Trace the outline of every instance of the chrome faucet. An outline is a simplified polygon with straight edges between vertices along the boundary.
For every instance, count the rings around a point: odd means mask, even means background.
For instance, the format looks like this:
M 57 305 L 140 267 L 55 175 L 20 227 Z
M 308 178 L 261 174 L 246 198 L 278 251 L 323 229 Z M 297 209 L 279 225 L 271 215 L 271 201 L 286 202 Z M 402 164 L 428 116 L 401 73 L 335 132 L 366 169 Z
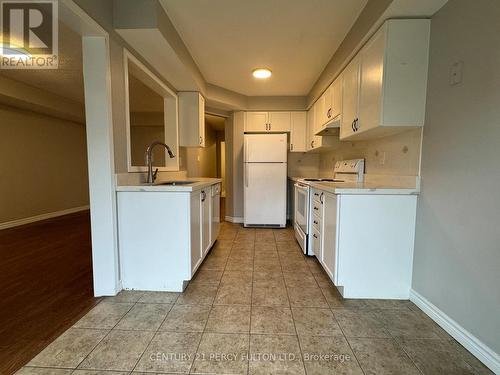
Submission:
M 153 184 L 155 180 L 157 175 L 158 170 L 157 168 L 153 174 L 152 157 L 152 152 L 155 146 L 160 145 L 166 148 L 170 158 L 174 158 L 175 156 L 173 152 L 171 150 L 169 146 L 162 142 L 158 141 L 155 141 L 149 145 L 146 151 L 146 161 L 148 169 L 147 179 L 146 183 L 151 184 Z

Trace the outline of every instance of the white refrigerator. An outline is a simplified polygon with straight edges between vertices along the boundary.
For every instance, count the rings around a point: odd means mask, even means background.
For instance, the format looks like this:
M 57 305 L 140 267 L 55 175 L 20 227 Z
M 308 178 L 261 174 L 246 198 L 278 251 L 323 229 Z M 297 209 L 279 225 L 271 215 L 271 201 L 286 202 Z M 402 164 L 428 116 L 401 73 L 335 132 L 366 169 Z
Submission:
M 286 227 L 287 175 L 287 134 L 244 134 L 244 226 L 267 226 Z

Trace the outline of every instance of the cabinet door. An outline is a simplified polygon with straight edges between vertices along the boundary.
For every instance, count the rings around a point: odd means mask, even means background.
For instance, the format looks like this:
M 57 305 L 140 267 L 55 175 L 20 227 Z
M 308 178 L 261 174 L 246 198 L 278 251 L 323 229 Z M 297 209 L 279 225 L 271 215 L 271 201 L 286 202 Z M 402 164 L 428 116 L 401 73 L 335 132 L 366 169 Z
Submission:
M 314 123 L 315 111 L 315 107 L 314 105 L 308 110 L 307 115 L 306 136 L 306 151 L 309 151 L 313 149 L 314 131 Z
M 331 110 L 329 115 L 329 119 L 333 120 L 342 113 L 342 76 L 339 76 L 332 85 L 331 94 Z
M 211 234 L 210 245 L 212 245 L 216 240 L 219 234 L 220 228 L 220 204 L 221 184 L 217 184 L 212 186 L 211 219 Z
M 201 191 L 201 195 L 200 199 L 201 205 L 201 229 L 202 227 L 201 233 L 203 256 L 207 253 L 210 248 L 211 244 L 211 202 L 210 189 L 206 189 Z
M 292 112 L 291 116 L 292 124 L 291 128 L 290 145 L 290 152 L 306 152 L 307 125 L 307 116 L 306 112 Z
M 337 249 L 336 245 L 337 227 L 337 196 L 333 194 L 324 193 L 322 197 L 322 210 L 323 214 L 322 223 L 322 264 L 325 270 L 335 284 L 337 284 L 336 274 L 337 264 Z
M 378 33 L 370 40 L 361 53 L 360 74 L 359 106 L 358 113 L 359 120 L 356 125 L 357 133 L 379 126 L 381 117 L 382 93 L 383 70 L 385 41 L 385 33 Z
M 269 127 L 269 131 L 276 132 L 290 132 L 291 126 L 291 112 L 269 112 L 268 117 Z
M 198 120 L 199 126 L 199 143 L 201 147 L 205 147 L 205 100 L 203 96 L 199 95 L 199 106 L 198 110 L 199 116 L 199 122 Z
M 200 264 L 202 259 L 202 249 L 201 236 L 202 232 L 201 227 L 201 191 L 196 191 L 191 193 L 190 200 L 190 215 L 191 249 L 191 270 L 193 275 L 196 270 Z
M 330 85 L 320 98 L 318 108 L 319 115 L 318 116 L 317 123 L 316 132 L 320 131 L 331 119 L 332 103 L 332 93 L 333 85 Z
M 179 145 L 185 147 L 204 147 L 205 143 L 205 101 L 203 96 L 197 92 L 179 92 L 178 97 L 179 134 Z
M 246 112 L 245 115 L 246 116 L 245 129 L 246 132 L 266 132 L 268 129 L 268 112 Z
M 340 138 L 346 137 L 354 133 L 353 125 L 358 115 L 359 91 L 359 71 L 360 69 L 359 58 L 355 58 L 346 68 L 343 74 L 343 88 L 342 99 L 343 109 L 340 133 Z

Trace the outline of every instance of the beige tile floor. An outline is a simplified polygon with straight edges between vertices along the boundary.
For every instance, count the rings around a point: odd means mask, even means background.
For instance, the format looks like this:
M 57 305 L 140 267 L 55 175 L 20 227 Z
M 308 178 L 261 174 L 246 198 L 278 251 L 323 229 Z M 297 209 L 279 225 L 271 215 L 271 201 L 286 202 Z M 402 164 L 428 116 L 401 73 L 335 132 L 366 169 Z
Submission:
M 409 301 L 359 300 L 342 299 L 316 260 L 302 255 L 291 230 L 248 229 L 224 222 L 217 243 L 184 293 L 169 293 L 126 291 L 103 301 L 71 328 L 57 339 L 17 374 L 24 375 L 97 375 L 186 373 L 201 374 L 490 374 L 485 367 Z

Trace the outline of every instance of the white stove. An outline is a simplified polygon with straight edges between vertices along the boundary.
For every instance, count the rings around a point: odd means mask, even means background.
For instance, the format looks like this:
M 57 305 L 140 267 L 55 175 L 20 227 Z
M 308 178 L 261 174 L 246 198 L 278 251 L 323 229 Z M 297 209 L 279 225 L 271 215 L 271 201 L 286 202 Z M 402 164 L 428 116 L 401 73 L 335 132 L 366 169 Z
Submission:
M 305 255 L 314 255 L 309 249 L 309 233 L 312 226 L 311 222 L 312 218 L 310 209 L 313 198 L 311 192 L 310 184 L 317 182 L 328 182 L 341 184 L 344 182 L 363 182 L 364 176 L 364 159 L 356 159 L 352 160 L 338 161 L 335 165 L 333 178 L 303 178 L 298 180 L 294 186 L 294 226 L 295 236 Z

